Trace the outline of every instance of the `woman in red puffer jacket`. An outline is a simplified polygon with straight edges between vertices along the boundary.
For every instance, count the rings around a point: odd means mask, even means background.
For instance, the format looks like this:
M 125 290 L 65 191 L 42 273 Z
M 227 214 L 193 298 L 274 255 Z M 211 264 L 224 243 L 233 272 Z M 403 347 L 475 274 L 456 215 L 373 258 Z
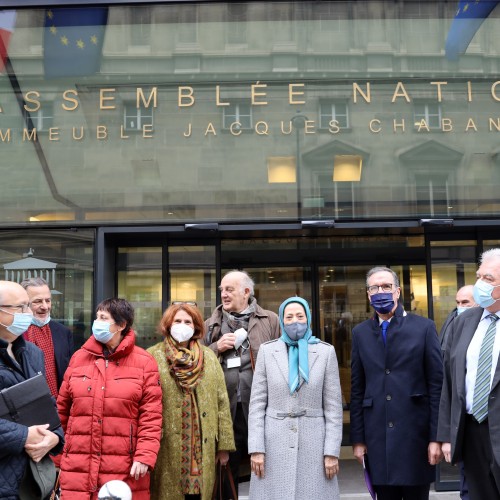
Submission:
M 134 318 L 133 307 L 126 300 L 113 298 L 102 302 L 97 306 L 96 320 L 92 327 L 93 336 L 73 355 L 61 386 L 57 403 L 62 425 L 66 434 L 66 441 L 61 460 L 61 476 L 60 480 L 62 499 L 79 500 L 96 499 L 100 486 L 111 480 L 123 480 L 131 487 L 134 500 L 149 500 L 150 472 L 154 467 L 159 449 L 162 421 L 162 397 L 157 364 L 154 358 L 143 349 L 135 345 L 135 333 L 131 328 Z

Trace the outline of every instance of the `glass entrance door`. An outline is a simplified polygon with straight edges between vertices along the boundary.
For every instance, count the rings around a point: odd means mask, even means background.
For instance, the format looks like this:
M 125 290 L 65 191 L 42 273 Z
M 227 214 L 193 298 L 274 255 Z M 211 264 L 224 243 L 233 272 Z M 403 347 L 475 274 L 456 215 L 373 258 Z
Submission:
M 215 245 L 204 245 L 172 244 L 163 246 L 129 247 L 119 247 L 117 263 L 117 293 L 131 302 L 135 310 L 135 325 L 137 336 L 137 344 L 146 348 L 160 341 L 162 336 L 156 330 L 164 310 L 171 301 L 183 301 L 196 302 L 204 317 L 208 317 L 211 311 L 216 305 L 216 287 Z

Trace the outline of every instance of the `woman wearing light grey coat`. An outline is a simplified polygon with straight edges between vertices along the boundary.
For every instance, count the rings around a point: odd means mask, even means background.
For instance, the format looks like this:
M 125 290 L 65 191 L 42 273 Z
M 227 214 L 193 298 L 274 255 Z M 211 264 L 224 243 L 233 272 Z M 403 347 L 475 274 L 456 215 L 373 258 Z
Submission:
M 301 500 L 319 498 L 340 499 L 337 478 L 339 468 L 338 460 L 342 436 L 342 404 L 338 365 L 334 347 L 312 336 L 310 310 L 307 302 L 299 297 L 291 297 L 282 303 L 279 310 L 279 317 L 282 333 L 280 339 L 264 343 L 260 349 L 253 381 L 250 401 L 248 450 L 251 455 L 251 466 L 250 499 L 261 500 L 281 498 Z

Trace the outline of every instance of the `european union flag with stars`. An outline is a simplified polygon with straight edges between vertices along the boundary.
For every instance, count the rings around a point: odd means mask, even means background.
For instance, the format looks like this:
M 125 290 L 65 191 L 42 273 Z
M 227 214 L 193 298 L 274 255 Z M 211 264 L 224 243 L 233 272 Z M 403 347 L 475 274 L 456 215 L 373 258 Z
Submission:
M 445 48 L 445 52 L 446 58 L 453 61 L 458 60 L 459 56 L 465 53 L 468 46 L 483 22 L 488 16 L 500 1 L 482 0 L 461 0 L 458 4 L 456 15 L 452 22 L 446 41 Z
M 44 28 L 44 72 L 46 78 L 56 78 L 74 76 L 85 76 L 94 74 L 100 70 L 102 48 L 108 16 L 108 8 L 55 8 L 46 10 Z

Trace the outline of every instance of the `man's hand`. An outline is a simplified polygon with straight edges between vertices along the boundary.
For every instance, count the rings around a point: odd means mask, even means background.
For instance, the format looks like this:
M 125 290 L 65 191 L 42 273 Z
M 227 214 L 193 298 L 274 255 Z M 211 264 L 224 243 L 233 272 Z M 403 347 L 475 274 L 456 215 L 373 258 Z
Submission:
M 442 459 L 443 455 L 441 447 L 441 443 L 437 442 L 430 442 L 428 446 L 428 456 L 429 464 L 432 465 L 437 465 Z
M 33 461 L 38 462 L 53 448 L 59 443 L 59 437 L 48 429 L 49 424 L 43 424 L 45 425 L 30 426 L 28 429 L 28 436 L 25 445 L 25 450 L 32 459 Z
M 145 476 L 148 471 L 148 467 L 147 465 L 137 461 L 134 461 L 130 471 L 130 476 L 137 480 L 141 477 Z
M 236 339 L 236 335 L 233 334 L 235 333 L 227 333 L 223 335 L 222 335 L 220 339 L 217 341 L 217 348 L 219 353 L 229 350 L 234 348 L 234 346 Z
M 252 453 L 250 457 L 251 467 L 252 472 L 258 477 L 263 478 L 264 476 L 265 454 L 263 453 Z
M 451 443 L 447 442 L 443 443 L 442 442 L 441 448 L 444 458 L 446 462 L 451 463 Z
M 353 454 L 354 456 L 360 464 L 362 464 L 364 455 L 367 453 L 367 448 L 365 444 L 363 443 L 356 443 L 352 445 L 353 449 Z
M 339 470 L 339 462 L 337 457 L 333 456 L 325 456 L 324 459 L 325 471 L 326 475 L 329 480 L 333 478 L 334 476 L 338 474 Z

